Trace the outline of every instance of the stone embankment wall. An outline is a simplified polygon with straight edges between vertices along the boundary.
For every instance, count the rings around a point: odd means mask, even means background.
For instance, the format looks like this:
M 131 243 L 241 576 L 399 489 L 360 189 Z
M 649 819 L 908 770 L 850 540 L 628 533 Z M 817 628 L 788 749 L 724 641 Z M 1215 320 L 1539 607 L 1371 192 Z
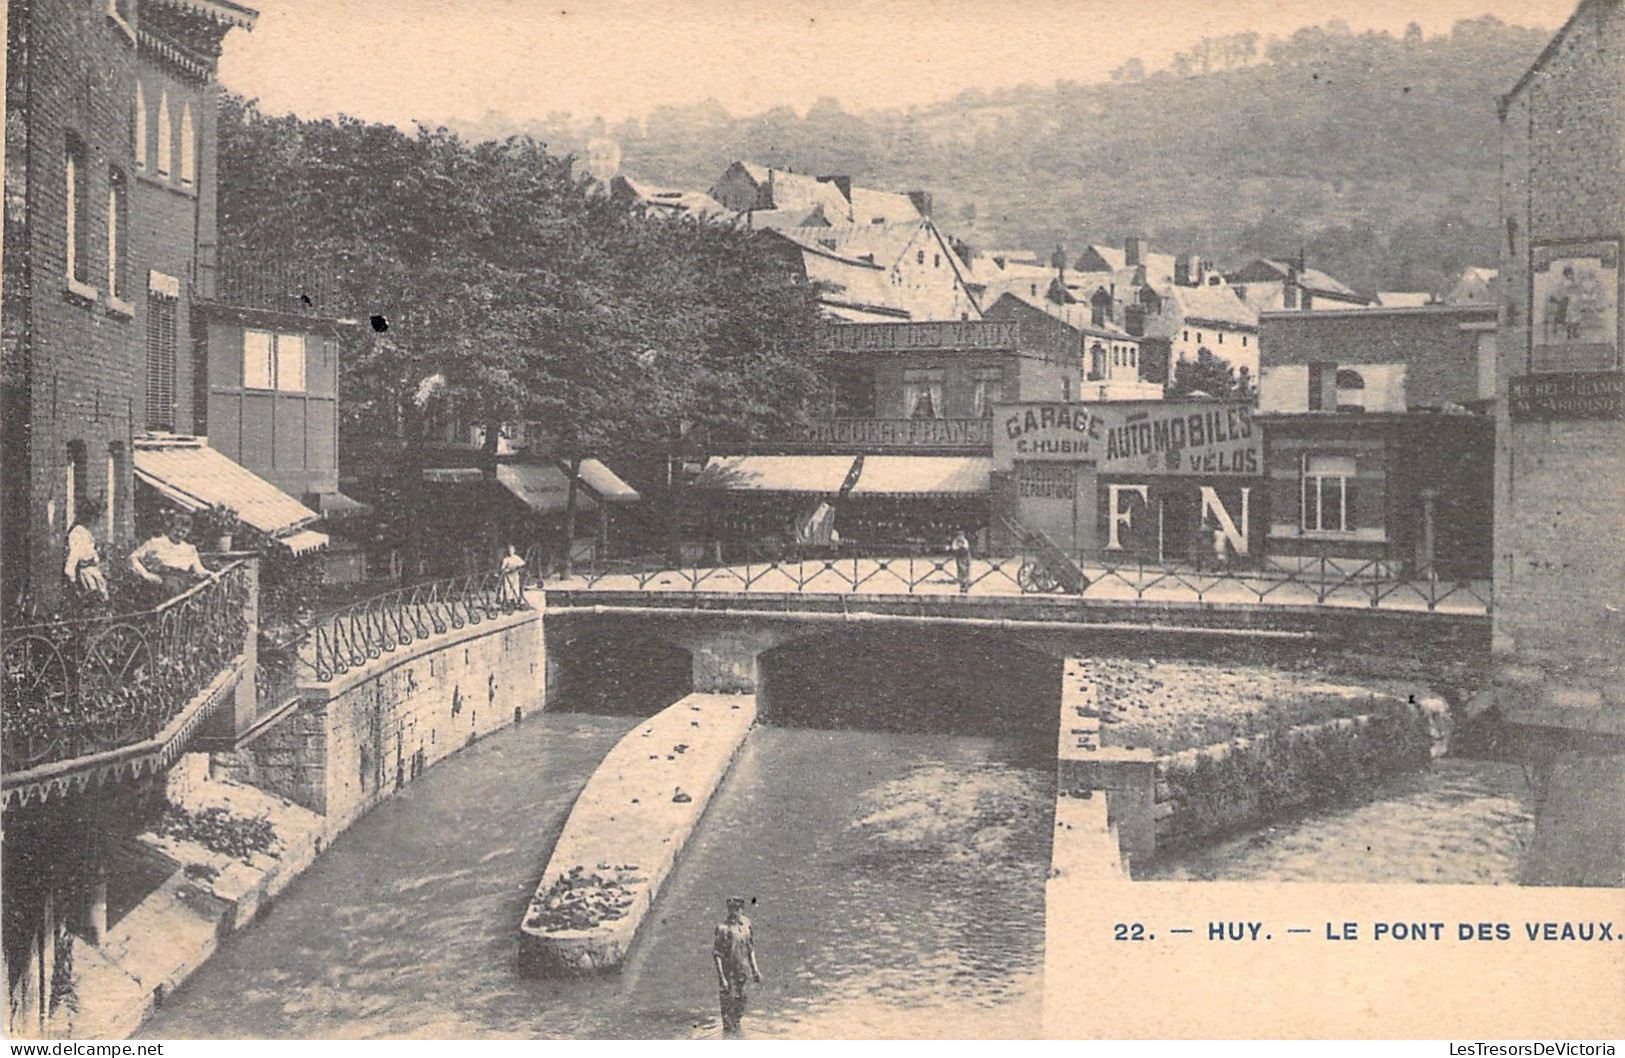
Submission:
M 1103 740 L 1101 697 L 1089 659 L 1073 659 L 1064 666 L 1058 761 L 1059 802 L 1084 796 L 1104 799 L 1108 825 L 1117 831 L 1122 855 L 1129 865 L 1149 862 L 1160 847 L 1203 838 L 1313 804 L 1335 803 L 1356 797 L 1389 775 L 1427 767 L 1447 727 L 1448 706 L 1440 699 L 1408 700 L 1362 688 L 1305 687 L 1319 700 L 1327 697 L 1361 701 L 1364 711 L 1356 716 L 1338 716 L 1176 752 L 1158 754 L 1147 748 L 1106 745 Z
M 742 694 L 691 694 L 639 725 L 612 749 L 579 796 L 520 926 L 519 962 L 524 971 L 550 975 L 579 975 L 618 970 L 629 953 L 635 934 L 756 719 L 756 697 Z
M 505 616 L 432 637 L 380 657 L 326 683 L 302 683 L 299 706 L 242 749 L 215 757 L 218 772 L 279 794 L 325 817 L 329 840 L 439 760 L 543 707 L 546 664 L 540 609 Z

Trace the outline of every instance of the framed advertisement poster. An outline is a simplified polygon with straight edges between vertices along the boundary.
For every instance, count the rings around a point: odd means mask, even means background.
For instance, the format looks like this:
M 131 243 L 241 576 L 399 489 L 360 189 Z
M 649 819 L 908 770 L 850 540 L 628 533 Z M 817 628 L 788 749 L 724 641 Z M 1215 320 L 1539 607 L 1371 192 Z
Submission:
M 1532 249 L 1530 323 L 1531 344 L 1530 369 L 1535 372 L 1572 371 L 1607 371 L 1619 366 L 1620 241 L 1616 237 L 1534 245 Z

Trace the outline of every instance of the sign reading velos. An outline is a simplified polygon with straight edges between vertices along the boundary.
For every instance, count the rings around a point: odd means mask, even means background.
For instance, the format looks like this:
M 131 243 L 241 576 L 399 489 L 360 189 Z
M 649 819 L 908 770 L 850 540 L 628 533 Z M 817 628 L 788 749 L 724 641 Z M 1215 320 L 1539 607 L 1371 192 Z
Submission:
M 1018 461 L 1076 462 L 1094 466 L 1102 473 L 1144 473 L 1166 475 L 1216 475 L 1257 476 L 1262 470 L 1261 439 L 1253 424 L 1251 407 L 1245 402 L 1197 401 L 1128 401 L 1099 403 L 1038 403 L 995 406 L 994 417 L 994 466 L 1007 471 Z

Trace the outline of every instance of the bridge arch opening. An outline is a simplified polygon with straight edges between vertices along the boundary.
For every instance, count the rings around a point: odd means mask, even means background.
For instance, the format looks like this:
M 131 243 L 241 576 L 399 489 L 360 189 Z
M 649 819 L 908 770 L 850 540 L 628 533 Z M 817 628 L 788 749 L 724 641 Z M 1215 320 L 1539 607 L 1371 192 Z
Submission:
M 649 716 L 693 691 L 693 660 L 690 651 L 666 640 L 612 629 L 588 627 L 548 639 L 547 705 L 551 710 Z
M 1050 752 L 1057 736 L 1062 659 L 997 633 L 932 626 L 913 629 L 861 629 L 800 638 L 765 651 L 759 658 L 758 716 L 765 722 L 783 726 L 871 729 L 1010 737 Z

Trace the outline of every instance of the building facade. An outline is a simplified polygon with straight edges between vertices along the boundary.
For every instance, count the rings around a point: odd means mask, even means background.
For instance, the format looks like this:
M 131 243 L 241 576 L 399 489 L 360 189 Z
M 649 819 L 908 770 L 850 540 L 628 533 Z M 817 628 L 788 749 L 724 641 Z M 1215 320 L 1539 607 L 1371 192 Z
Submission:
M 256 13 L 226 0 L 107 0 L 25 0 L 11 5 L 8 20 L 5 303 L 4 579 L 7 606 L 27 593 L 48 603 L 60 583 L 66 533 L 88 500 L 105 507 L 96 528 L 111 543 L 127 542 L 133 531 L 133 442 L 140 434 L 193 432 L 200 403 L 194 366 L 192 306 L 208 279 L 215 249 L 215 56 L 230 29 L 252 27 Z
M 1496 473 L 1494 642 L 1500 698 L 1506 715 L 1536 722 L 1618 732 L 1625 728 L 1625 685 L 1618 665 L 1625 654 L 1625 567 L 1617 545 L 1625 514 L 1625 427 L 1620 252 L 1625 230 L 1625 9 L 1618 0 L 1586 0 L 1501 103 L 1503 224 Z

